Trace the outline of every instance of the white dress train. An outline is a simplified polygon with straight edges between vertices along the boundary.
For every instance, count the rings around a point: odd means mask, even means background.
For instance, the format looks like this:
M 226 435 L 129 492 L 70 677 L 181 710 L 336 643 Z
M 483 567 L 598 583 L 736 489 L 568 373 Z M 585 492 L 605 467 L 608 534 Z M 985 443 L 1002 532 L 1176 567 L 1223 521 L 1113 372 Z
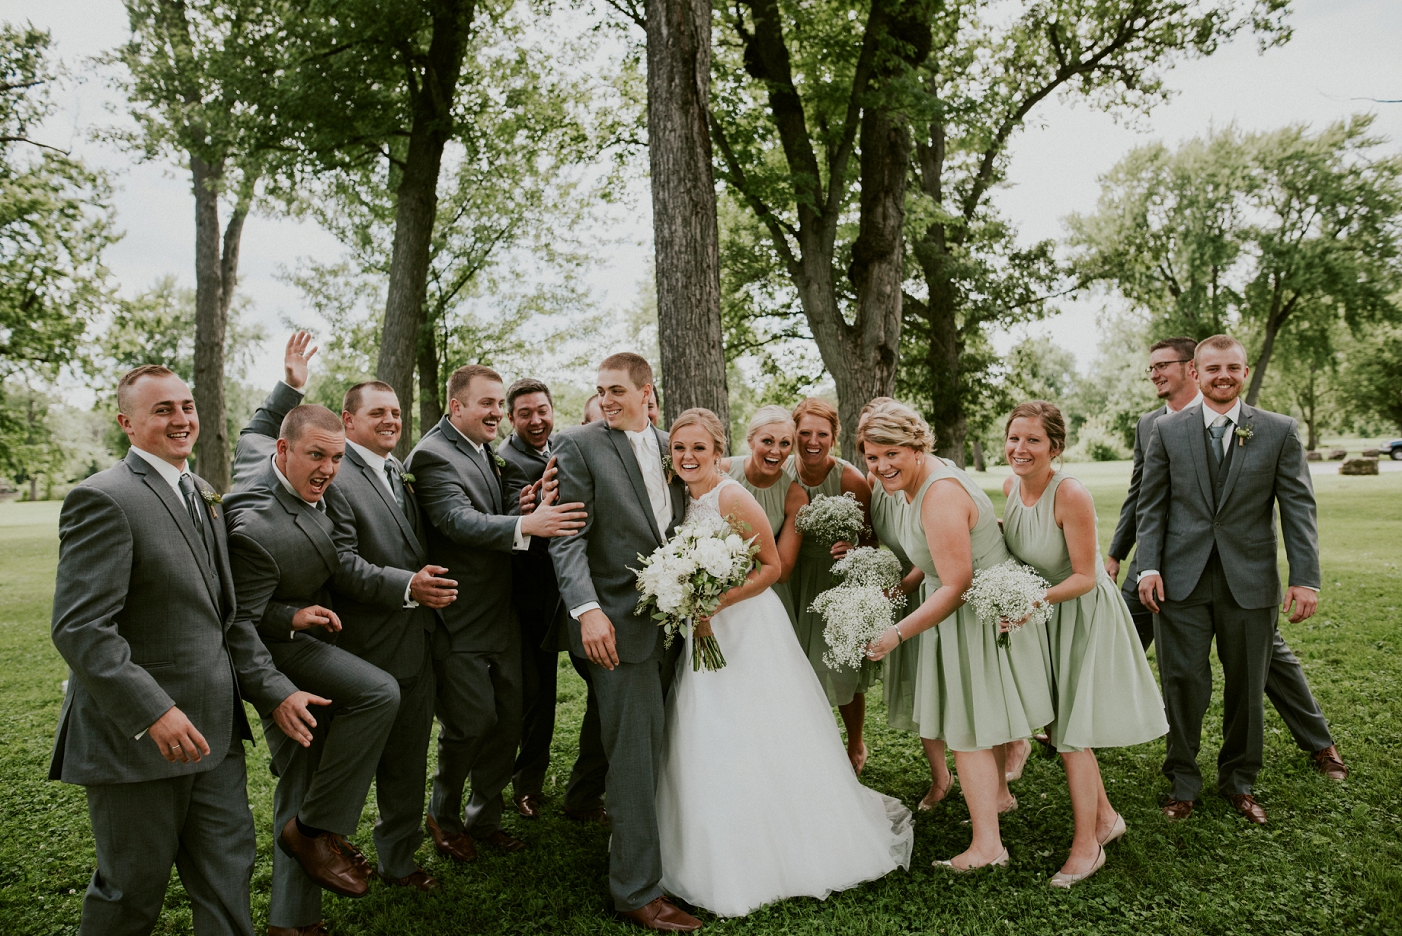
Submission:
M 774 901 L 799 895 L 820 898 L 909 866 L 913 844 L 912 813 L 898 801 L 863 786 L 854 775 L 824 691 L 800 647 L 780 598 L 769 590 L 716 614 L 711 623 L 727 665 L 719 671 L 692 671 L 690 637 L 678 664 L 677 677 L 666 705 L 666 733 L 656 800 L 665 891 L 722 916 L 741 916 Z M 709 512 L 718 514 L 719 491 L 734 480 L 724 479 L 717 488 L 688 505 L 687 519 Z

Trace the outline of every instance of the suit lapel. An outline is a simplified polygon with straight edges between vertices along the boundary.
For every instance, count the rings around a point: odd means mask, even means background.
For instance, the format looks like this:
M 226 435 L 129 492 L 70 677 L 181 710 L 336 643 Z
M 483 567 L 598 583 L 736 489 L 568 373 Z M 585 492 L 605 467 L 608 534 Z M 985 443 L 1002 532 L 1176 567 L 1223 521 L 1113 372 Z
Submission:
M 323 560 L 329 573 L 335 573 L 339 566 L 339 558 L 328 529 L 330 522 L 319 510 L 300 501 L 279 484 L 274 490 L 274 494 L 292 516 L 296 524 L 310 540 Z
M 656 520 L 641 472 L 628 437 L 623 431 L 610 428 L 606 430 L 614 446 L 628 476 L 640 505 L 660 545 L 665 542 L 662 531 L 658 530 Z
M 214 578 L 216 572 L 210 565 L 208 551 L 202 538 L 195 528 L 184 503 L 163 478 L 151 469 L 140 456 L 129 454 L 127 460 L 129 467 L 142 476 L 143 481 L 161 501 L 181 532 L 198 566 L 216 612 L 220 610 Z
M 1241 451 L 1231 452 L 1233 457 L 1229 460 L 1224 460 L 1224 465 L 1228 473 L 1222 488 L 1221 495 L 1216 505 L 1218 513 L 1228 499 L 1241 472 L 1243 463 L 1246 459 L 1246 446 L 1234 435 L 1229 445 L 1233 448 L 1240 448 Z M 1239 415 L 1239 427 L 1251 427 L 1254 410 L 1243 403 Z
M 1203 431 L 1202 403 L 1189 409 L 1193 416 L 1185 419 L 1190 429 L 1188 443 L 1194 453 L 1194 466 L 1202 494 L 1209 508 L 1215 508 L 1216 498 L 1210 476 L 1210 470 L 1207 459 L 1212 457 L 1207 449 L 1206 435 Z
M 501 501 L 500 480 L 492 465 L 490 469 L 486 461 L 491 457 L 485 449 L 479 454 L 475 446 L 452 426 L 440 424 L 443 433 L 454 442 L 455 447 L 473 464 L 486 482 L 492 509 L 497 514 L 504 513 Z M 444 422 L 448 421 L 445 415 Z
M 376 476 L 376 472 L 365 462 L 353 448 L 347 445 L 347 456 L 376 493 L 380 500 L 395 518 L 397 525 L 417 554 L 419 547 L 418 537 L 406 513 L 395 500 L 387 488 L 384 480 Z M 407 506 L 408 493 L 406 489 L 405 494 Z

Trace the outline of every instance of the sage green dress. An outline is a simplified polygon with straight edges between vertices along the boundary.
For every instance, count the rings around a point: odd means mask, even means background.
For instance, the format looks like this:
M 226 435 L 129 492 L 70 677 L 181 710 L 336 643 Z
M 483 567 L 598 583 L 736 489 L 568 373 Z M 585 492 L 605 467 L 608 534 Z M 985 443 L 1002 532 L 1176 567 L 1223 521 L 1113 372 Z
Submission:
M 1054 714 L 1051 693 L 1050 664 L 1046 653 L 1045 630 L 1028 627 L 1012 633 L 1008 649 L 999 648 L 997 626 L 981 624 L 973 608 L 965 605 L 922 635 L 915 691 L 914 718 L 922 738 L 941 739 L 954 751 L 982 750 L 1030 736 L 1034 730 L 1051 722 Z M 927 593 L 933 594 L 941 585 L 928 544 L 921 516 L 924 498 L 938 480 L 953 479 L 962 485 L 977 506 L 978 520 L 970 535 L 974 571 L 996 566 L 1009 558 L 991 500 L 966 473 L 944 460 L 932 457 L 936 467 L 912 500 L 900 526 L 900 540 L 911 561 L 925 572 Z
M 1163 703 L 1128 608 L 1099 561 L 1095 562 L 1096 588 L 1078 598 L 1057 604 L 1045 627 L 1053 677 L 1055 720 L 1047 726 L 1049 738 L 1059 751 L 1132 746 L 1163 736 L 1168 730 Z M 1073 573 L 1064 531 L 1056 523 L 1054 508 L 1057 489 L 1066 476 L 1057 471 L 1036 504 L 1026 507 L 1020 495 L 1020 479 L 1015 478 L 1004 511 L 1004 536 L 1009 551 L 1055 586 Z
M 772 535 L 777 539 L 785 521 L 785 503 L 788 491 L 793 479 L 787 472 L 781 473 L 780 478 L 767 488 L 758 488 L 749 481 L 744 469 L 747 456 L 732 457 L 728 476 L 737 481 L 758 501 L 770 523 Z M 789 582 L 777 582 L 770 588 L 781 599 L 792 625 L 796 619 Z
M 914 718 L 915 683 L 919 661 L 919 648 L 922 635 L 916 634 L 894 648 L 881 663 L 882 669 L 883 697 L 887 710 L 887 721 L 891 727 L 908 731 L 919 730 Z M 900 525 L 908 507 L 903 494 L 889 495 L 879 483 L 873 489 L 870 511 L 873 530 L 880 543 L 892 552 L 901 563 L 902 578 L 909 573 L 913 565 L 899 540 Z M 921 586 L 907 596 L 907 606 L 899 612 L 901 620 L 923 603 L 926 593 L 923 581 Z
M 831 705 L 845 705 L 850 703 L 856 693 L 868 691 L 879 672 L 879 664 L 866 659 L 859 669 L 844 667 L 834 671 L 821 659 L 828 648 L 823 634 L 824 623 L 821 615 L 810 610 L 811 603 L 818 594 L 841 583 L 830 571 L 834 563 L 830 551 L 830 545 L 803 538 L 795 566 L 789 582 L 795 616 L 795 630 L 799 643 L 823 687 Z M 785 467 L 805 490 L 811 500 L 818 495 L 840 496 L 842 474 L 847 462 L 838 458 L 826 477 L 817 486 L 808 487 L 798 475 L 798 470 L 792 455 Z

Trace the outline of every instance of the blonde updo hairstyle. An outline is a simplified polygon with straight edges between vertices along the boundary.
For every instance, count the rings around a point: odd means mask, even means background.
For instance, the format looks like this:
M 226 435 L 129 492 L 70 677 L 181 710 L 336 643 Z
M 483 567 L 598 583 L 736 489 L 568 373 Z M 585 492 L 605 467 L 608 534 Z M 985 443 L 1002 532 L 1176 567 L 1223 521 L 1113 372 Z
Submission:
M 720 473 L 720 459 L 726 454 L 726 436 L 724 427 L 715 413 L 708 409 L 698 407 L 685 410 L 673 423 L 669 431 L 669 442 L 679 429 L 691 426 L 699 426 L 707 432 L 713 441 L 715 452 L 715 470 Z
M 859 430 L 858 445 L 870 442 L 878 446 L 898 446 L 910 448 L 922 454 L 930 452 L 933 446 L 933 435 L 927 422 L 911 408 L 893 399 L 875 403 L 862 419 Z
M 1052 458 L 1058 457 L 1065 452 L 1067 435 L 1063 415 L 1055 404 L 1042 400 L 1032 400 L 1017 405 L 1011 412 L 1005 424 L 1005 440 L 1013 421 L 1019 418 L 1031 418 L 1039 420 L 1052 449 Z
M 863 445 L 863 428 L 870 412 L 878 406 L 891 402 L 895 402 L 893 398 L 886 396 L 881 396 L 871 399 L 860 411 L 858 419 L 856 445 L 858 455 L 864 458 Z
M 759 408 L 753 415 L 747 424 L 746 440 L 747 446 L 753 451 L 753 439 L 763 428 L 773 425 L 779 425 L 783 427 L 792 440 L 796 442 L 796 429 L 794 420 L 789 411 L 782 406 L 771 404 Z

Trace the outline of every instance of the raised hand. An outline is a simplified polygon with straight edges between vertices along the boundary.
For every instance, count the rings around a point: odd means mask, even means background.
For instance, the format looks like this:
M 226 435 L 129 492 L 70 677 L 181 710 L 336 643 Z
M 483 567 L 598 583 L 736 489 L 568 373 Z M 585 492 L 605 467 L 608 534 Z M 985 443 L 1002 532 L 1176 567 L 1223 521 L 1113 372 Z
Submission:
M 439 577 L 449 569 L 434 565 L 427 565 L 412 577 L 409 588 L 410 597 L 421 605 L 436 609 L 447 607 L 457 598 L 457 581 Z
M 319 349 L 316 345 L 308 349 L 312 339 L 310 333 L 305 331 L 298 331 L 291 335 L 285 348 L 284 363 L 284 382 L 297 391 L 305 387 L 309 374 L 309 362 Z
M 297 742 L 305 748 L 310 746 L 312 739 L 311 729 L 316 728 L 317 722 L 307 706 L 311 705 L 329 706 L 332 701 L 303 691 L 297 691 L 282 701 L 272 714 L 274 721 L 287 737 Z
M 338 616 L 331 610 L 318 605 L 303 607 L 294 614 L 291 625 L 293 630 L 304 630 L 310 627 L 319 626 L 332 633 L 340 631 L 342 626 Z
M 520 489 L 518 497 L 520 515 L 525 516 L 534 511 L 536 504 L 538 493 L 541 487 L 542 482 L 538 481 L 533 484 L 524 486 Z
M 172 706 L 148 729 L 148 733 L 161 755 L 170 762 L 190 763 L 197 762 L 210 753 L 210 748 L 202 735 L 178 707 Z
M 539 483 L 540 487 L 539 500 L 540 504 L 552 503 L 558 498 L 558 471 L 556 458 L 552 456 Z
M 549 537 L 574 535 L 582 530 L 588 515 L 583 509 L 583 503 L 556 504 L 552 502 L 541 505 L 521 520 L 521 531 L 523 535 Z

